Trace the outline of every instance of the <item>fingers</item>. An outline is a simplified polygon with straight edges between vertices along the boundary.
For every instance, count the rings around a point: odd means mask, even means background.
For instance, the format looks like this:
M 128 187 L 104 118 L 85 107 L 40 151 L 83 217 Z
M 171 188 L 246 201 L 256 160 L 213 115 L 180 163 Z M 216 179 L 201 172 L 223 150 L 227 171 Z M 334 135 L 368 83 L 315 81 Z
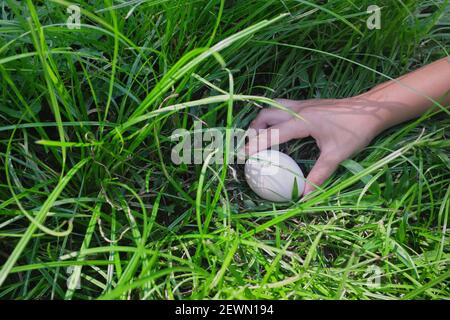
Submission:
M 322 185 L 333 173 L 337 168 L 341 161 L 337 158 L 323 155 L 320 155 L 314 166 L 307 177 L 305 187 L 303 194 L 306 195 L 316 189 L 316 186 Z
M 249 128 L 254 129 L 258 131 L 264 129 L 266 129 L 268 126 L 268 118 L 265 111 L 268 109 L 264 109 L 260 111 L 255 119 L 250 123 Z M 263 113 L 264 111 L 264 115 Z
M 262 109 L 258 114 L 256 118 L 251 122 L 249 127 L 258 131 L 268 128 L 268 127 L 285 121 L 289 119 L 290 115 L 286 112 L 282 110 L 276 109 Z
M 259 112 L 257 116 L 251 123 L 249 127 L 257 131 L 265 129 L 271 126 L 279 124 L 288 120 L 292 118 L 292 115 L 286 111 L 275 108 L 269 108 L 267 109 L 263 109 Z M 302 102 L 300 101 L 285 99 L 273 99 L 277 102 L 285 107 L 294 111 L 294 112 L 298 112 L 301 108 Z
M 249 137 L 249 141 L 245 148 L 245 153 L 248 155 L 252 155 L 257 152 L 267 149 L 272 146 L 280 144 L 289 141 L 293 139 L 303 138 L 309 136 L 309 131 L 303 120 L 297 119 L 292 119 L 273 126 L 267 129 L 261 130 L 258 135 Z

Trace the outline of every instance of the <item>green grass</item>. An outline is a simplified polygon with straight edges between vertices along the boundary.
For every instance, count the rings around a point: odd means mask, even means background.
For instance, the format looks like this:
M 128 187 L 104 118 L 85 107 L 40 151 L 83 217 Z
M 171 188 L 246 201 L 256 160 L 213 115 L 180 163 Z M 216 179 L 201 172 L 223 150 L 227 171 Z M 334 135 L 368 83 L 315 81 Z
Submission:
M 170 159 L 172 131 L 181 128 L 192 131 L 195 119 L 212 128 L 246 128 L 262 106 L 274 105 L 272 98 L 312 99 L 348 97 L 365 91 L 376 85 L 447 55 L 450 42 L 450 6 L 448 1 L 368 1 L 364 0 L 326 1 L 280 0 L 250 1 L 189 0 L 81 1 L 81 29 L 66 28 L 68 1 L 6 1 L 0 3 L 0 298 L 5 299 L 338 299 L 449 299 L 450 259 L 448 222 L 450 205 L 449 117 L 442 110 L 386 131 L 353 159 L 345 162 L 321 189 L 300 203 L 274 204 L 260 200 L 244 182 L 242 165 L 229 164 L 175 165 Z M 295 158 L 307 173 L 319 153 L 311 139 L 284 144 L 281 149 Z M 382 7 L 382 30 L 368 30 L 366 8 L 373 3 Z

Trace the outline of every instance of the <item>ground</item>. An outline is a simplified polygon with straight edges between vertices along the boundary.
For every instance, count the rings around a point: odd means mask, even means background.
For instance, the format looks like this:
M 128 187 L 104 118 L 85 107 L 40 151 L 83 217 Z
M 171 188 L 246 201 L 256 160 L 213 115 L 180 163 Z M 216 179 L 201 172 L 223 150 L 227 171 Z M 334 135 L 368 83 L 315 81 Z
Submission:
M 449 299 L 450 256 L 448 224 L 450 196 L 448 114 L 442 109 L 384 132 L 355 157 L 345 163 L 308 201 L 276 204 L 260 200 L 246 185 L 241 164 L 177 165 L 171 161 L 171 135 L 175 129 L 193 130 L 194 120 L 209 128 L 246 128 L 260 108 L 267 107 L 267 99 L 278 98 L 304 99 L 346 97 L 361 93 L 390 78 L 394 78 L 447 55 L 450 42 L 450 7 L 448 1 L 302 1 L 236 1 L 202 0 L 77 1 L 77 8 L 62 0 L 44 1 L 6 1 L 1 4 L 0 62 L 0 297 L 12 299 L 218 299 Z M 295 158 L 307 173 L 319 153 L 313 140 L 307 139 L 282 145 L 280 149 Z M 369 28 L 367 8 L 372 5 L 380 7 L 380 28 Z

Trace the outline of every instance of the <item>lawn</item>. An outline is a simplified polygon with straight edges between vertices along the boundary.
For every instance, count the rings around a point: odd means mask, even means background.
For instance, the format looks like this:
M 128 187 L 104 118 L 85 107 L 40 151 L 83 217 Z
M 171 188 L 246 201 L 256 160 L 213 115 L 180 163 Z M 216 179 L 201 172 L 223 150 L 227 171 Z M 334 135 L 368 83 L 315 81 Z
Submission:
M 447 55 L 450 44 L 450 5 L 448 0 L 331 0 L 143 0 L 67 1 L 7 0 L 0 3 L 0 299 L 450 299 L 450 234 L 448 229 L 450 204 L 449 116 L 442 108 L 383 132 L 368 147 L 343 164 L 325 184 L 303 201 L 276 204 L 261 199 L 246 185 L 243 164 L 221 163 L 175 164 L 171 157 L 174 130 L 184 129 L 192 133 L 199 122 L 205 128 L 246 129 L 259 110 L 270 105 L 274 98 L 304 99 L 349 97 L 366 91 L 375 86 Z M 307 174 L 319 154 L 313 139 L 303 139 L 281 145 L 279 149 L 293 157 Z M 381 28 L 369 28 L 367 8 L 372 5 L 381 7 Z M 225 154 L 232 154 L 229 136 L 225 134 Z

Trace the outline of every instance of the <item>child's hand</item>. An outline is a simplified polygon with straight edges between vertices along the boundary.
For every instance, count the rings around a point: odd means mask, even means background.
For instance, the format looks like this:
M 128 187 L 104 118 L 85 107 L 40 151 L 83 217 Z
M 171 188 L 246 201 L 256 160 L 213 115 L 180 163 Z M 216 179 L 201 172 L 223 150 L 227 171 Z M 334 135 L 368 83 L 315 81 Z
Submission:
M 312 136 L 315 140 L 321 152 L 320 156 L 308 176 L 304 192 L 306 194 L 314 190 L 316 186 L 320 186 L 336 169 L 341 162 L 366 146 L 378 133 L 384 129 L 383 110 L 386 110 L 386 104 L 371 100 L 366 96 L 362 95 L 357 97 L 337 100 L 313 100 L 301 101 L 278 99 L 277 102 L 296 112 L 303 120 L 295 117 L 286 111 L 273 108 L 261 110 L 249 127 L 258 130 L 259 135 L 250 138 L 245 151 L 250 155 L 265 149 L 278 142 L 269 140 L 270 130 L 279 129 L 279 144 L 292 140 Z
M 277 101 L 297 113 L 304 120 L 293 117 L 291 113 L 278 109 L 263 109 L 251 124 L 251 128 L 263 130 L 279 129 L 279 144 L 290 140 L 312 136 L 316 141 L 321 153 L 319 158 L 308 176 L 304 194 L 311 192 L 317 186 L 321 185 L 335 170 L 341 161 L 346 159 L 364 147 L 379 133 L 385 129 L 397 124 L 417 117 L 436 105 L 440 101 L 442 110 L 450 114 L 444 107 L 450 105 L 450 59 L 446 57 L 393 81 L 386 82 L 359 96 L 345 99 L 296 101 L 281 99 Z M 251 155 L 260 150 L 266 149 L 278 141 L 269 141 L 270 131 L 263 135 L 252 137 L 246 147 L 246 153 Z

